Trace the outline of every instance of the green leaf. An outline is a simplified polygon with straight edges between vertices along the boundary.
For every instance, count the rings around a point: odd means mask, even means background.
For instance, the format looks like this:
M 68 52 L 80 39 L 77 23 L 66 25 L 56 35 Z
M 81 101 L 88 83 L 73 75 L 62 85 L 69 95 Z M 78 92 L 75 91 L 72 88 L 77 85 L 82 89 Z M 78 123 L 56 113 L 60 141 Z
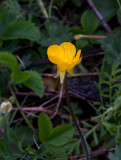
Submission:
M 64 149 L 68 154 L 69 155 L 73 154 L 74 153 L 76 154 L 74 155 L 80 154 L 80 148 L 81 140 L 76 138 L 72 138 L 69 142 L 68 144 L 67 144 L 63 147 Z
M 100 0 L 102 1 L 93 0 L 93 1 L 97 8 L 104 18 L 104 19 L 109 21 L 112 17 L 116 15 L 117 11 L 118 7 L 119 8 L 118 4 L 116 0 Z
M 76 26 L 72 27 L 71 28 L 70 30 L 74 35 L 79 34 L 84 34 L 84 31 L 79 27 L 74 27 Z
M 22 8 L 21 7 L 21 6 L 18 1 L 14 0 L 9 0 L 7 1 L 2 2 L 6 5 L 5 6 L 7 9 L 8 10 L 12 13 L 18 18 L 23 18 L 25 14 L 24 12 L 17 11 Z
M 82 39 L 77 40 L 76 42 L 76 46 L 77 50 L 83 48 L 87 46 L 89 42 L 87 39 L 82 38 Z
M 11 147 L 10 146 L 9 140 L 7 136 L 6 137 L 6 132 L 3 138 L 3 141 L 0 141 L 0 154 L 2 157 L 3 158 L 6 160 L 12 160 L 13 159 L 14 160 L 15 156 L 14 158 L 14 153 Z
M 93 135 L 94 141 L 97 146 L 99 143 L 98 137 L 95 131 L 94 130 Z
M 19 71 L 19 67 L 16 57 L 14 56 L 9 52 L 0 52 L 0 63 L 10 68 L 12 71 L 13 73 L 16 69 L 16 71 Z
M 35 160 L 35 159 L 41 158 L 42 160 L 46 159 L 45 157 L 48 156 L 48 153 L 49 153 L 49 148 L 48 148 L 48 145 L 46 143 L 43 143 L 41 144 L 39 149 L 35 151 L 34 155 L 31 156 L 31 160 Z M 44 157 L 44 158 L 43 158 Z
M 3 35 L 3 39 L 6 40 L 12 39 L 25 38 L 31 40 L 36 40 L 40 38 L 40 33 L 38 29 L 37 29 L 33 23 L 23 20 L 15 20 L 9 24 L 6 30 Z
M 48 142 L 50 144 L 54 145 L 61 146 L 65 144 L 69 141 L 70 137 L 71 139 L 74 133 L 74 131 L 73 126 L 66 124 L 58 126 L 57 127 L 53 129 L 49 137 Z
M 28 71 L 31 75 L 31 77 L 24 82 L 22 83 L 25 85 L 29 88 L 33 90 L 37 95 L 39 95 L 40 98 L 43 97 L 44 93 L 44 84 L 42 78 L 39 73 L 38 73 L 35 71 Z
M 81 24 L 86 34 L 93 34 L 97 28 L 98 27 L 98 23 L 99 23 L 98 19 L 94 13 L 94 12 L 90 10 L 86 10 L 83 14 L 81 18 Z
M 61 23 L 50 22 L 50 21 L 48 22 L 47 20 L 45 27 L 47 29 L 43 29 L 40 33 L 41 38 L 37 41 L 38 43 L 39 44 L 44 47 L 48 47 L 48 46 L 56 44 L 59 45 L 65 41 L 65 42 L 68 41 L 70 42 L 72 38 L 72 33 L 71 35 L 69 26 L 65 25 L 65 26 Z
M 67 160 L 67 155 L 62 147 L 61 147 L 54 145 L 47 144 L 48 146 L 48 147 L 53 154 L 53 156 L 60 160 Z
M 109 159 L 112 160 L 120 160 L 121 158 L 121 144 L 117 145 L 116 144 L 115 153 L 110 152 L 108 156 Z
M 121 39 L 121 27 L 120 29 L 113 31 L 114 32 L 110 35 L 108 35 L 106 39 L 101 42 L 102 44 L 102 48 L 104 49 L 105 53 L 105 55 L 103 65 L 104 71 L 107 67 L 110 68 L 111 68 L 113 63 L 118 64 L 120 64 L 121 60 L 121 43 L 120 45 Z M 110 66 L 105 65 L 107 64 Z
M 6 52 L 0 52 L 0 63 L 1 63 L 6 66 L 10 68 L 12 72 L 12 77 L 14 82 L 17 83 L 22 83 L 27 86 L 27 87 L 31 89 L 41 97 L 43 96 L 44 92 L 44 86 L 42 78 L 36 71 L 28 71 L 20 72 L 19 65 L 17 60 L 16 57 L 11 54 L 12 53 Z
M 17 141 L 20 147 L 27 147 L 34 144 L 33 137 L 35 133 L 34 132 L 34 131 L 29 128 L 25 126 L 15 126 L 14 128 L 13 126 L 11 130 L 10 131 L 9 136 L 12 140 L 11 134 L 15 134 L 17 140 L 15 142 Z M 36 138 L 37 138 L 36 134 L 35 137 Z M 20 146 L 21 143 L 22 146 Z M 12 143 L 14 142 L 13 140 Z
M 32 160 L 38 159 L 36 158 L 40 159 L 41 158 L 43 160 L 49 160 L 47 159 L 51 160 L 55 158 L 59 159 L 60 160 L 67 160 L 67 154 L 66 154 L 64 149 L 61 147 L 45 143 L 43 143 L 42 145 L 41 143 L 40 149 L 36 151 L 34 155 L 30 158 L 32 158 Z
M 16 15 L 8 11 L 7 10 L 5 7 L 4 13 L 3 11 L 0 15 L 0 35 L 2 35 L 5 31 L 9 23 L 13 21 L 16 17 Z
M 29 79 L 29 78 L 33 76 L 31 72 L 32 71 L 26 71 L 22 72 L 18 71 L 17 73 L 14 69 L 14 72 L 12 74 L 12 78 L 14 82 L 14 83 L 18 84 L 16 83 L 23 83 Z
M 52 130 L 52 124 L 47 114 L 43 113 L 42 112 L 39 116 L 38 120 L 39 134 L 39 138 L 41 142 L 47 142 L 49 137 Z

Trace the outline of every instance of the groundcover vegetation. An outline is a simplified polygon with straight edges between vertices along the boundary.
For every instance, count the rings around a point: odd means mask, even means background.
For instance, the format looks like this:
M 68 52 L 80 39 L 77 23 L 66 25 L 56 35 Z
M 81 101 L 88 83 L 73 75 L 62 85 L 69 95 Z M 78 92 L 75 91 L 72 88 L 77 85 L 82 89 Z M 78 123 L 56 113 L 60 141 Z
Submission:
M 0 160 L 91 160 L 121 160 L 121 0 L 30 0 L 0 0 Z

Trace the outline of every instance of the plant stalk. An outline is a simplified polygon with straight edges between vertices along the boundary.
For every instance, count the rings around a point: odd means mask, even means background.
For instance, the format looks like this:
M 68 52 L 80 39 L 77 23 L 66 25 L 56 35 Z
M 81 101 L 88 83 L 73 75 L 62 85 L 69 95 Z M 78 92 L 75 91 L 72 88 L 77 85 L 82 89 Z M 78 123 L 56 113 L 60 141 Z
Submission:
M 73 110 L 71 104 L 69 93 L 68 89 L 67 74 L 68 73 L 65 74 L 64 85 L 66 98 L 68 109 L 69 107 L 70 114 L 74 123 L 75 126 L 77 130 L 82 143 L 82 146 L 85 153 L 86 160 L 90 160 L 90 156 L 86 142 L 86 141 L 84 137 L 81 129 L 75 115 Z
M 47 18 L 49 17 L 44 5 L 42 0 L 37 0 L 38 4 L 39 5 L 44 16 Z

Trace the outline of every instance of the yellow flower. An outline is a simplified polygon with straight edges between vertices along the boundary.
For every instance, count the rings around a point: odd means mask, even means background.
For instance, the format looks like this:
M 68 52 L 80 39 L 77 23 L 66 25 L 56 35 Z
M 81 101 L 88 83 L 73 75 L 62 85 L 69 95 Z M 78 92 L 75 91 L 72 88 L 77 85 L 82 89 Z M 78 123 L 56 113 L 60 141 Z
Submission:
M 66 42 L 62 43 L 59 47 L 59 45 L 53 45 L 48 47 L 47 52 L 49 60 L 53 63 L 57 65 L 57 75 L 56 77 L 60 76 L 60 80 L 62 84 L 64 79 L 65 73 L 66 71 L 71 74 L 75 74 L 73 72 L 73 68 L 74 68 L 76 64 L 78 64 L 81 60 L 80 53 L 81 55 L 81 50 L 78 50 L 76 54 L 76 49 L 74 45 L 72 43 L 68 42 Z

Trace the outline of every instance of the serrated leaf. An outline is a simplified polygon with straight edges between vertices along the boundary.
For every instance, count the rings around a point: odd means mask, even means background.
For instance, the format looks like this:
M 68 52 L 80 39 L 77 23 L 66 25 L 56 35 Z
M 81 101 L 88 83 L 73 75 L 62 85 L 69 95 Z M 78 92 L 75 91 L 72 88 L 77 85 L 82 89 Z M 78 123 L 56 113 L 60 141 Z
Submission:
M 27 147 L 34 144 L 33 137 L 35 133 L 34 132 L 33 130 L 25 126 L 13 126 L 15 127 L 11 127 L 13 128 L 11 129 L 9 134 L 8 134 L 11 139 L 12 139 L 11 136 L 11 134 L 16 134 L 13 136 L 17 136 L 14 138 L 16 138 L 13 142 L 12 140 L 13 145 L 15 140 L 16 144 L 17 142 L 23 146 L 21 147 Z M 35 134 L 35 138 L 37 137 Z
M 53 156 L 60 160 L 67 160 L 67 155 L 62 147 L 61 147 L 54 145 L 47 144 L 48 146 L 48 147 L 53 154 Z
M 48 144 L 47 143 L 43 143 L 42 145 L 41 143 L 40 149 L 35 152 L 35 153 L 31 158 L 31 160 L 34 160 L 38 158 L 39 160 L 41 157 L 42 160 L 46 160 L 44 159 L 48 160 L 48 157 L 49 159 L 51 155 L 51 159 L 58 158 L 56 159 L 63 160 L 67 160 L 67 155 L 62 147 L 57 146 Z
M 22 17 L 26 14 L 24 12 L 20 12 L 18 11 L 21 7 L 18 1 L 14 0 L 10 0 L 2 2 L 6 5 L 5 6 L 7 9 L 8 10 L 12 13 L 18 18 L 24 18 Z
M 9 24 L 6 30 L 3 35 L 3 39 L 6 40 L 12 39 L 25 38 L 31 40 L 36 40 L 40 38 L 40 33 L 38 29 L 37 28 L 34 24 L 25 20 L 15 20 Z
M 102 48 L 104 49 L 105 53 L 105 55 L 103 65 L 103 70 L 106 70 L 107 66 L 108 68 L 112 68 L 112 64 L 120 64 L 121 60 L 121 46 L 120 41 L 121 43 L 121 30 L 119 27 L 119 29 L 115 31 L 110 35 L 106 36 L 108 37 L 102 41 Z
M 22 72 L 18 71 L 19 72 L 14 71 L 12 74 L 12 78 L 15 83 L 17 84 L 18 83 L 22 83 L 26 81 L 31 77 L 32 77 L 32 75 L 31 71 L 26 71 Z
M 39 73 L 38 73 L 35 71 L 29 71 L 29 72 L 31 75 L 31 77 L 24 82 L 22 83 L 25 85 L 29 88 L 33 90 L 38 96 L 39 94 L 39 97 L 43 97 L 44 93 L 44 84 L 42 78 Z
M 41 97 L 43 96 L 44 92 L 44 86 L 42 78 L 36 71 L 28 71 L 20 72 L 19 65 L 17 60 L 15 56 L 14 57 L 11 53 L 7 52 L 0 52 L 0 63 L 1 63 L 6 66 L 10 68 L 12 72 L 12 77 L 14 82 L 17 83 L 22 83 L 32 90 Z
M 49 137 L 48 142 L 50 144 L 54 145 L 61 146 L 65 144 L 69 141 L 70 137 L 71 139 L 74 133 L 74 130 L 72 126 L 67 124 L 65 124 L 63 125 L 57 126 L 57 127 L 53 129 Z
M 98 19 L 94 13 L 94 12 L 90 10 L 86 10 L 83 14 L 81 18 L 81 24 L 86 34 L 93 34 L 97 28 L 98 27 L 98 23 L 99 23 Z
M 38 43 L 39 44 L 44 47 L 48 47 L 48 46 L 56 44 L 59 45 L 63 42 L 66 41 L 64 42 L 68 41 L 70 42 L 72 38 L 72 33 L 71 35 L 69 26 L 65 25 L 64 25 L 61 23 L 56 23 L 52 22 L 48 21 L 50 22 L 47 21 L 45 26 L 45 30 L 44 28 L 40 33 L 41 38 L 37 41 Z
M 12 71 L 13 72 L 15 71 L 13 70 L 19 71 L 19 67 L 16 57 L 14 56 L 9 52 L 0 52 L 0 63 L 1 63 L 6 66 L 10 68 Z
M 13 21 L 16 17 L 16 15 L 8 11 L 7 10 L 5 7 L 4 13 L 3 11 L 0 15 L 0 35 L 2 35 L 5 31 L 9 23 Z
M 39 134 L 39 138 L 41 142 L 47 142 L 49 138 L 50 134 L 52 130 L 52 124 L 47 114 L 43 113 L 42 112 L 39 116 L 38 121 Z

